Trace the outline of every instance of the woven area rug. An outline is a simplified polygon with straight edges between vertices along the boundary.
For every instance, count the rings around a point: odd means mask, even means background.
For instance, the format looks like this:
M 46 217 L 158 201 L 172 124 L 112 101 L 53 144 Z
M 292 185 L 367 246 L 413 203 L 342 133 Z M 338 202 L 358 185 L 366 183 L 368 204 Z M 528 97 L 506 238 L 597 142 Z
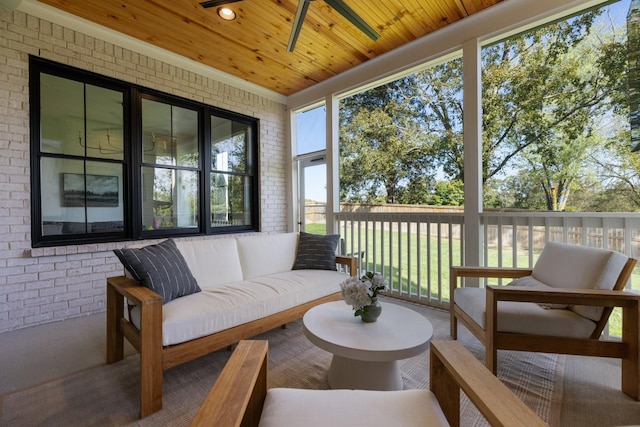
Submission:
M 25 426 L 188 426 L 231 353 L 227 350 L 221 350 L 164 372 L 164 397 L 162 410 L 142 420 L 138 419 L 138 393 L 139 357 L 135 354 L 113 365 L 105 365 L 0 397 L 0 425 Z M 559 418 L 559 405 L 562 397 L 561 374 L 564 356 L 550 354 L 501 351 L 499 355 L 499 378 L 549 424 L 557 425 Z M 269 340 L 269 386 L 317 389 L 328 389 L 326 374 L 332 355 L 310 344 L 302 332 L 301 320 L 288 324 L 286 329 L 279 328 L 256 337 Z M 400 362 L 405 388 L 428 388 L 429 380 L 428 352 Z M 382 304 L 400 304 L 421 313 L 431 321 L 434 327 L 434 339 L 450 339 L 447 312 L 397 300 L 384 299 Z M 463 395 L 461 426 L 480 426 L 488 424 Z M 483 346 L 469 333 L 461 328 L 458 339 L 477 357 L 483 361 Z

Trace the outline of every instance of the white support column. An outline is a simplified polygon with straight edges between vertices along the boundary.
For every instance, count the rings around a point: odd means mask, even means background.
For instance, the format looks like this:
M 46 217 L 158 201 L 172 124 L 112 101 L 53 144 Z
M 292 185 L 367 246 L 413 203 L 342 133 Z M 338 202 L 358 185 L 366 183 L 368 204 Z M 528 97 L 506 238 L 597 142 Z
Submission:
M 465 239 L 464 265 L 476 266 L 480 265 L 482 249 L 482 237 L 480 223 L 480 214 L 483 208 L 482 167 L 482 125 L 481 64 L 480 47 L 477 39 L 472 39 L 463 44 L 463 79 L 464 97 L 463 104 L 464 114 L 463 131 L 464 147 L 464 177 L 465 183 L 464 196 L 465 200 L 464 209 Z
M 328 95 L 325 100 L 326 108 L 326 137 L 327 141 L 326 150 L 327 186 L 326 224 L 327 228 L 327 234 L 336 234 L 339 232 L 337 223 L 335 219 L 335 213 L 339 212 L 340 208 L 339 199 L 339 101 L 334 95 Z
M 299 182 L 299 172 L 297 162 L 293 161 L 297 154 L 297 122 L 296 115 L 290 108 L 287 113 L 289 120 L 286 122 L 288 125 L 287 133 L 290 137 L 287 152 L 287 163 L 286 168 L 289 178 L 287 184 L 287 192 L 286 197 L 290 206 L 287 210 L 287 232 L 295 232 L 299 231 L 300 213 L 300 206 L 298 182 Z

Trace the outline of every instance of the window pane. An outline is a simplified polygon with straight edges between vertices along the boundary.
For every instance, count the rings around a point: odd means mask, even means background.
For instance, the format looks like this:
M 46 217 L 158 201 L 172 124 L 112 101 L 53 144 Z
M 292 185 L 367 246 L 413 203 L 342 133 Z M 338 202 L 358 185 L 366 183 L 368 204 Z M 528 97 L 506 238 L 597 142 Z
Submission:
M 42 152 L 84 156 L 84 146 L 85 141 L 84 128 L 84 92 L 83 83 L 78 82 L 42 73 L 40 83 L 41 89 L 41 139 L 40 148 Z
M 78 234 L 122 231 L 124 226 L 122 187 L 122 166 L 118 164 L 95 162 L 85 162 L 81 160 L 50 158 L 43 158 L 41 164 L 42 235 Z M 85 166 L 92 174 L 84 174 Z
M 124 156 L 123 96 L 121 92 L 98 87 L 86 84 L 86 156 L 122 160 Z
M 296 113 L 297 133 L 297 150 L 299 155 L 326 149 L 326 109 L 324 105 L 304 112 Z
M 251 183 L 251 179 L 248 177 L 214 173 L 211 176 L 211 197 L 212 227 L 217 227 L 241 225 L 251 225 L 251 199 L 250 195 Z
M 41 150 L 46 153 L 52 153 L 122 160 L 124 156 L 123 127 L 123 96 L 122 92 L 94 86 L 71 80 L 45 74 L 41 74 Z
M 211 117 L 211 132 L 212 136 L 211 147 L 212 169 L 223 172 L 234 172 L 243 173 L 248 171 L 247 145 L 250 137 L 250 126 L 219 117 Z
M 143 196 L 142 194 L 143 228 L 148 230 L 159 229 L 184 228 L 193 228 L 198 227 L 199 197 L 198 172 L 172 169 L 143 167 L 142 174 Z
M 199 167 L 198 135 L 198 111 L 191 110 L 154 101 L 142 99 L 142 113 L 144 162 L 153 164 L 194 167 Z
M 600 212 L 637 212 L 640 208 L 638 193 L 638 153 L 630 153 L 629 66 L 637 61 L 633 58 L 638 47 L 633 44 L 633 19 L 637 12 L 637 2 L 623 1 L 606 4 L 499 41 L 482 49 L 483 173 L 483 196 L 485 208 L 559 211 Z
M 123 168 L 121 164 L 94 162 L 86 162 L 86 169 L 92 173 L 86 175 L 87 201 L 87 219 L 90 225 L 89 230 L 90 233 L 96 233 L 124 231 L 123 174 Z

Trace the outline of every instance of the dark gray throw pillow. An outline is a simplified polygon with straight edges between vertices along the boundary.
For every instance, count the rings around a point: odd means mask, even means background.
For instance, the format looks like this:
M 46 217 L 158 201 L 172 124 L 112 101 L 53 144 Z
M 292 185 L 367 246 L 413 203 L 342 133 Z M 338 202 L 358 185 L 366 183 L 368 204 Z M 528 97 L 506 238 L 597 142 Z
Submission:
M 155 245 L 150 245 L 137 249 L 115 249 L 114 253 L 134 278 L 139 281 L 146 287 L 159 294 L 163 300 L 163 304 L 179 297 L 199 292 L 201 290 L 181 253 L 172 238 Z
M 332 270 L 336 270 L 336 249 L 339 239 L 339 235 L 318 235 L 301 232 L 298 244 L 296 260 L 293 267 L 294 270 L 305 269 Z

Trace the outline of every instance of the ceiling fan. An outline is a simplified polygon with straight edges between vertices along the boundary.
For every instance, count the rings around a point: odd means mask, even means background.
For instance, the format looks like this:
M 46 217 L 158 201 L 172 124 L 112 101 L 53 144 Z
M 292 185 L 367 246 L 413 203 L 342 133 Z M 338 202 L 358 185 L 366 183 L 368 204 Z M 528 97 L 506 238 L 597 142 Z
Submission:
M 375 41 L 381 36 L 358 15 L 342 0 L 323 0 L 330 6 L 343 16 L 370 38 Z M 287 48 L 287 52 L 293 52 L 299 33 L 310 3 L 315 0 L 299 0 L 298 6 Z M 210 0 L 199 3 L 205 8 L 215 7 L 237 2 L 242 0 Z

